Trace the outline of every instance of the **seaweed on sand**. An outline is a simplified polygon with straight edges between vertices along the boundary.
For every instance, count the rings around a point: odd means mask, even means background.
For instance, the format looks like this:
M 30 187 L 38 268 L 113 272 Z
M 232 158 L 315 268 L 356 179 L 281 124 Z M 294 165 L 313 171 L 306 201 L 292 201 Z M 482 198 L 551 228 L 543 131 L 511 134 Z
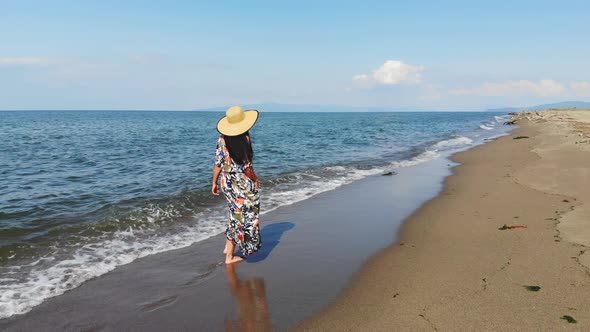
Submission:
M 501 227 L 497 229 L 501 230 L 518 229 L 524 229 L 529 228 L 525 225 L 515 225 L 509 226 L 505 224 Z
M 529 291 L 531 291 L 536 292 L 540 290 L 542 288 L 539 286 L 525 286 L 527 285 L 523 286 Z
M 577 323 L 577 319 L 576 321 L 572 316 L 567 315 L 563 315 L 563 316 L 559 318 L 565 320 L 569 323 Z
M 518 140 L 516 139 L 525 139 L 530 137 L 527 136 L 517 136 L 512 139 Z

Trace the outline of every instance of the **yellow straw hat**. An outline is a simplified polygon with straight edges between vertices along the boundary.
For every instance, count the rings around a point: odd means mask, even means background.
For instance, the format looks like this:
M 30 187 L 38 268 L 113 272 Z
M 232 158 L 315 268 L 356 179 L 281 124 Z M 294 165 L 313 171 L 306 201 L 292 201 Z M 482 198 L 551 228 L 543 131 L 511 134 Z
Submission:
M 239 106 L 231 106 L 226 112 L 226 116 L 220 119 L 217 124 L 217 130 L 222 134 L 226 136 L 237 136 L 242 134 L 246 132 L 252 128 L 256 122 L 258 118 L 259 114 L 257 110 L 249 110 L 245 111 Z

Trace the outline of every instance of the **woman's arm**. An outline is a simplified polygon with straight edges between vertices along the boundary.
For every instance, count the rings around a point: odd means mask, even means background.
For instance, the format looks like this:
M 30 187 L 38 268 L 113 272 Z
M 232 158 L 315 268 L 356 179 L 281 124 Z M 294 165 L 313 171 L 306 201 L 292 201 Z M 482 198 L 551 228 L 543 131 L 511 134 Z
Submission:
M 254 179 L 255 188 L 258 189 L 259 187 L 259 180 L 257 176 L 255 175 L 257 174 L 254 174 L 255 180 Z
M 219 176 L 221 172 L 221 167 L 216 165 L 215 164 L 213 171 L 213 180 L 212 187 L 211 191 L 213 195 L 218 196 L 219 194 L 219 189 L 218 182 Z
M 247 170 L 251 171 L 246 174 L 250 179 L 251 179 L 254 181 L 255 187 L 257 190 L 259 187 L 259 181 L 257 176 L 252 166 L 250 166 Z M 246 135 L 246 138 L 249 144 L 251 144 L 249 135 L 250 134 Z

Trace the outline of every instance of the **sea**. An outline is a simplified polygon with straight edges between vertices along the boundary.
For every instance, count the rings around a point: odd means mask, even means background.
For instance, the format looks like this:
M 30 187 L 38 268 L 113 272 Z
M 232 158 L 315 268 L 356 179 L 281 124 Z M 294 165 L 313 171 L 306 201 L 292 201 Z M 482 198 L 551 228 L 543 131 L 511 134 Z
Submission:
M 210 194 L 215 147 L 218 136 L 215 126 L 222 112 L 129 111 L 1 111 L 0 116 L 0 319 L 27 312 L 50 297 L 57 296 L 89 280 L 142 257 L 188 246 L 223 232 L 228 214 L 224 199 Z M 480 112 L 437 112 L 277 113 L 261 111 L 259 120 L 251 132 L 254 151 L 254 165 L 260 180 L 262 225 L 265 213 L 370 176 L 375 176 L 445 157 L 506 134 L 509 127 L 501 125 L 508 117 L 502 113 Z

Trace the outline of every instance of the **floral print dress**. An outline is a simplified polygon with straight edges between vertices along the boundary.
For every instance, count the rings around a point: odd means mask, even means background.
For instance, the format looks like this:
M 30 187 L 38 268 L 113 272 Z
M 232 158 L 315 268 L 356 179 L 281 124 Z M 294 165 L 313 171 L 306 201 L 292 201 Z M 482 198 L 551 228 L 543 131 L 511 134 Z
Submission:
M 259 227 L 259 194 L 254 182 L 244 174 L 244 170 L 253 166 L 249 161 L 242 165 L 235 163 L 231 158 L 222 135 L 217 142 L 215 165 L 221 167 L 221 190 L 226 198 L 229 209 L 229 222 L 225 234 L 227 239 L 233 242 L 239 249 L 243 255 L 247 256 L 255 253 L 261 248 L 262 244 Z

